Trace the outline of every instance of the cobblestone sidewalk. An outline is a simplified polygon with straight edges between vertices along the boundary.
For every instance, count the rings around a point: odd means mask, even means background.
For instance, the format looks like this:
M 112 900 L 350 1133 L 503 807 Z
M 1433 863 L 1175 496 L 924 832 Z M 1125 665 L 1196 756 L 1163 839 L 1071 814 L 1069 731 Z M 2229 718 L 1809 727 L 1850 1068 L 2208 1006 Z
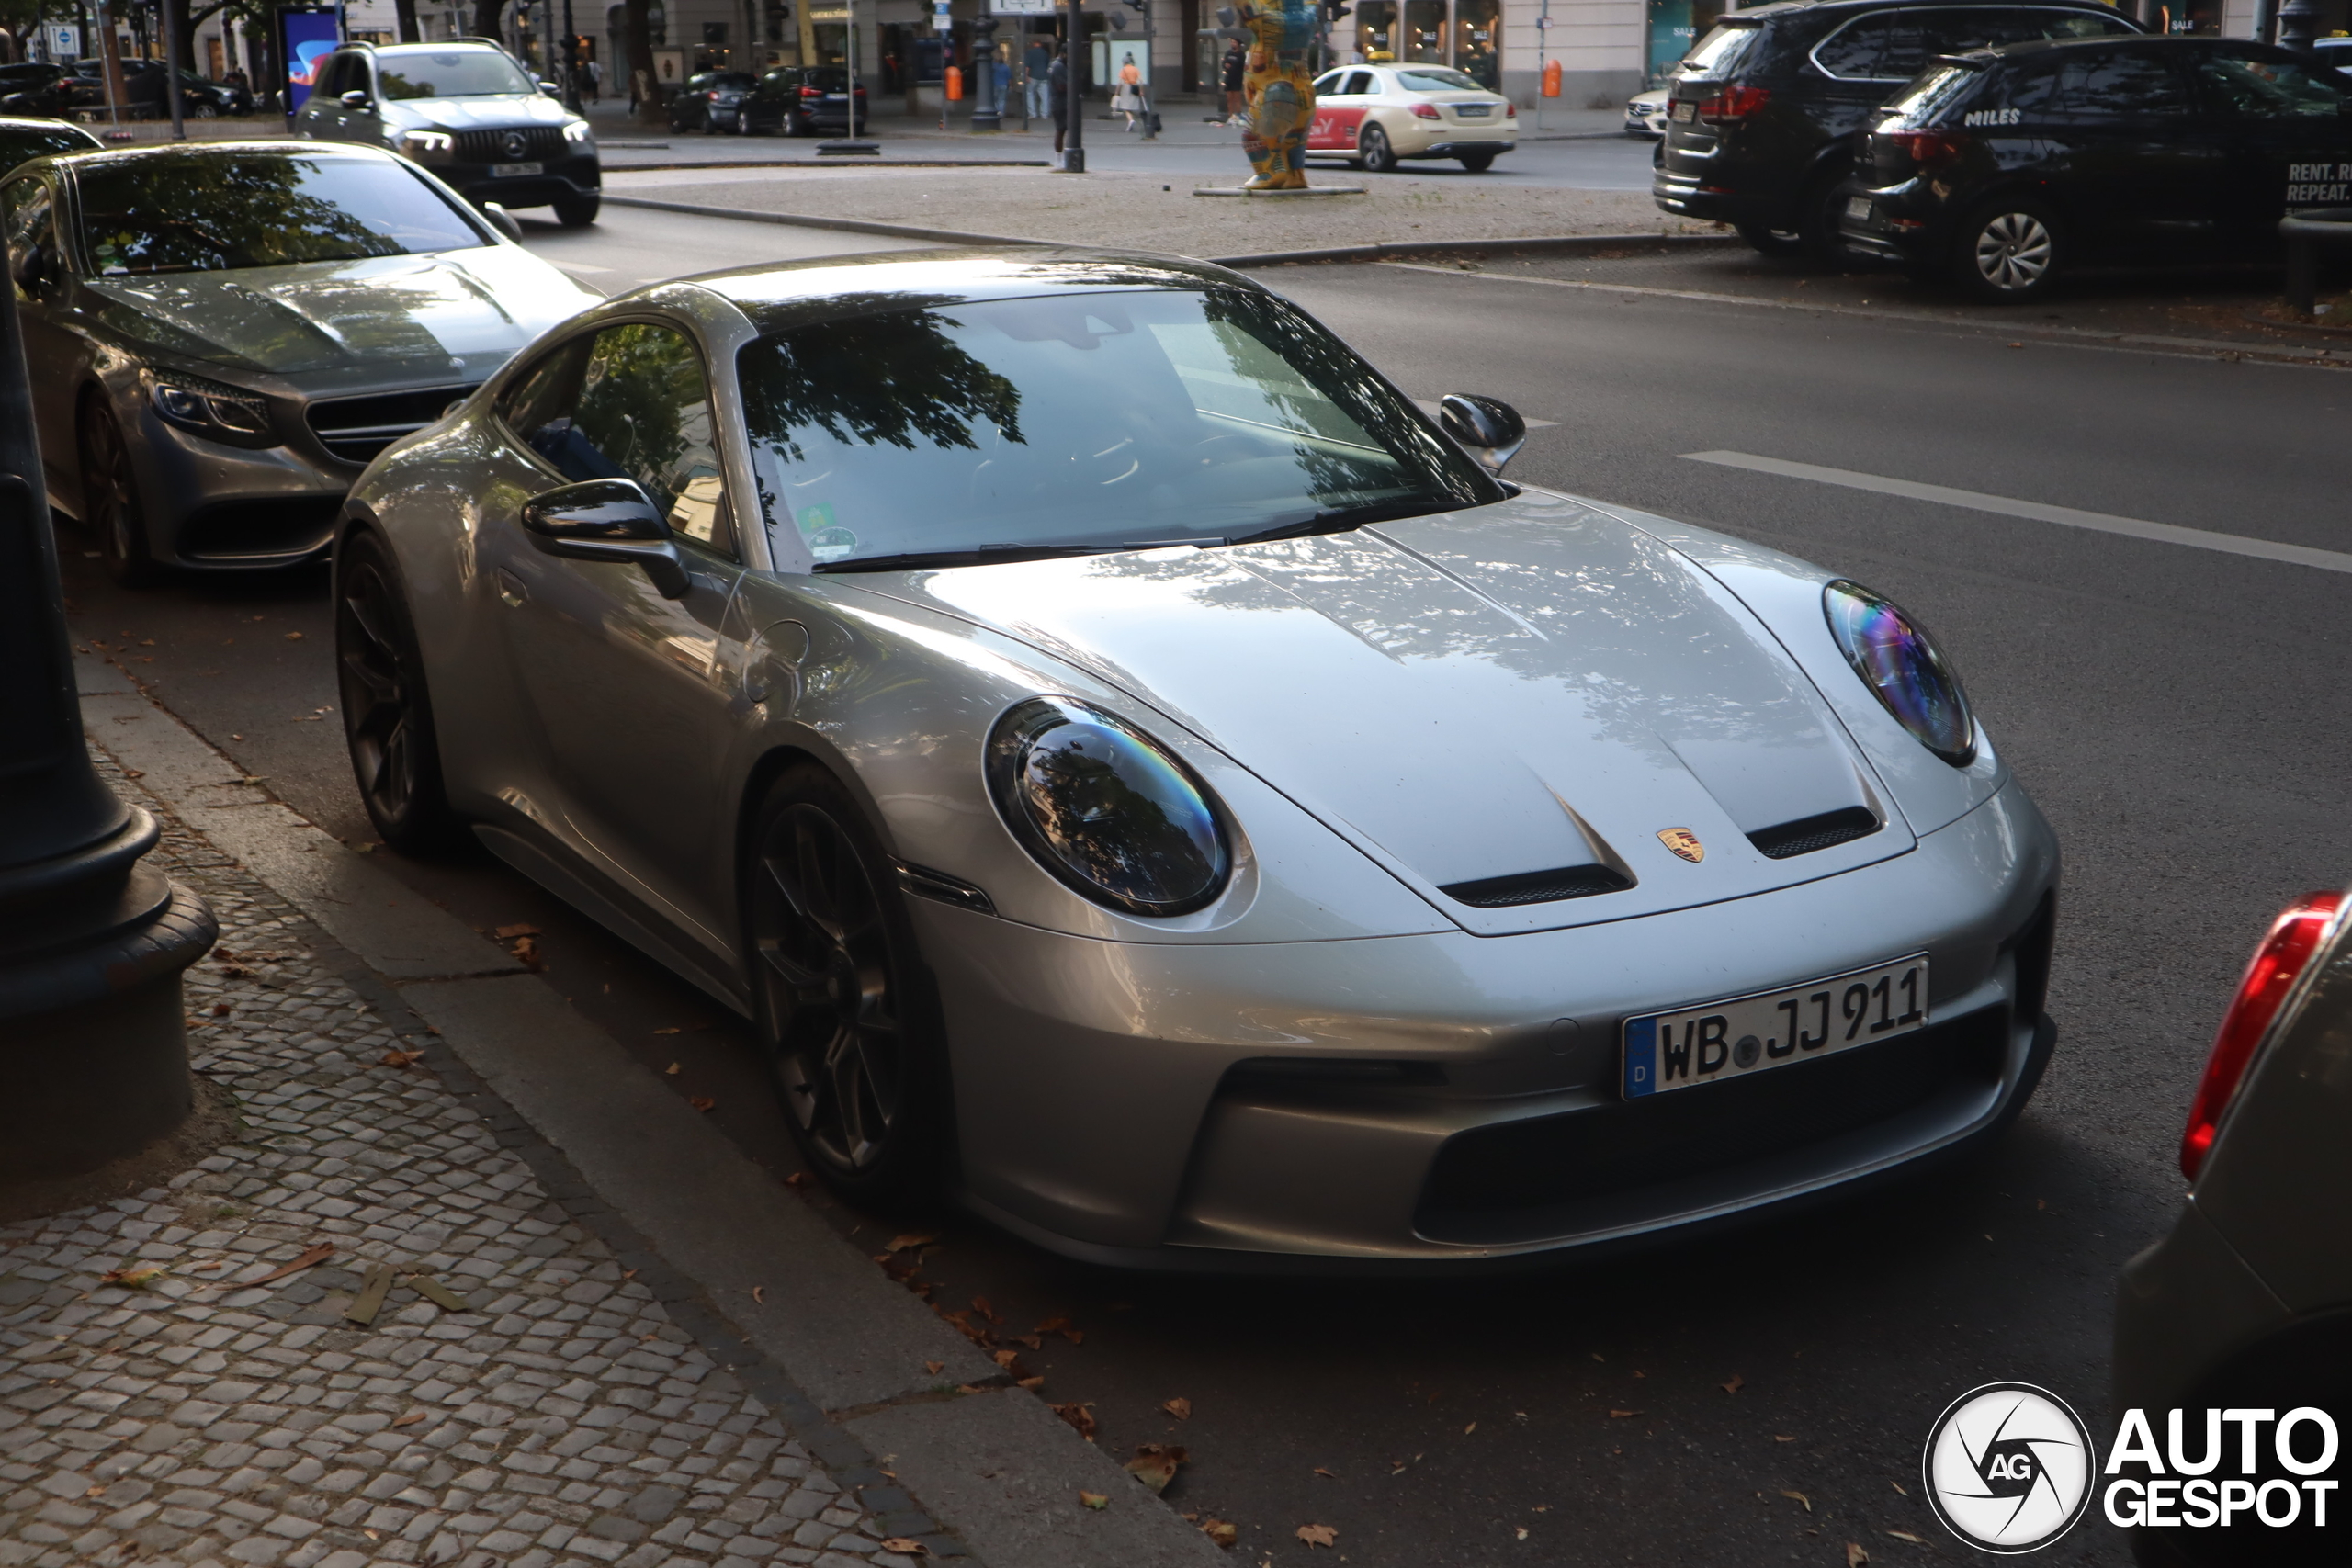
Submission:
M 473 1111 L 419 1064 L 385 1065 L 401 1043 L 383 1021 L 303 948 L 292 909 L 147 799 L 166 828 L 155 863 L 210 898 L 222 924 L 222 946 L 187 976 L 191 1054 L 201 1076 L 235 1099 L 243 1135 L 171 1183 L 103 1207 L 0 1227 L 0 1567 L 354 1568 L 373 1562 L 474 1568 L 650 1568 L 665 1563 L 913 1568 L 876 1525 L 592 1237 L 576 1226 Z M 345 1320 L 377 1264 L 400 1273 L 370 1327 Z M 426 1271 L 466 1303 L 446 1311 L 417 1290 L 411 1272 Z M 334 1250 L 314 1267 L 264 1280 L 322 1242 Z M 138 792 L 101 758 L 117 789 Z

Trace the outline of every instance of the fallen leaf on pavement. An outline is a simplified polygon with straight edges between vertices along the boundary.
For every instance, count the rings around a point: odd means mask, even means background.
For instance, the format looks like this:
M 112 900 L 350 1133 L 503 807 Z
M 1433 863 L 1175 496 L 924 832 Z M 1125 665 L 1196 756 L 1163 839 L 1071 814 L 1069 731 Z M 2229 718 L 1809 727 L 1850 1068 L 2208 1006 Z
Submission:
M 1337 1534 L 1335 1528 L 1319 1524 L 1310 1524 L 1298 1527 L 1295 1532 L 1295 1538 L 1310 1546 L 1329 1548 L 1334 1547 Z
M 542 967 L 537 942 L 534 937 L 525 936 L 514 940 L 511 946 L 512 955 L 527 968 L 537 970 Z
M 398 1068 L 403 1068 L 413 1066 L 423 1058 L 422 1051 L 404 1051 L 394 1049 L 387 1052 L 379 1060 L 379 1065 Z
M 883 1550 L 910 1555 L 927 1555 L 929 1550 L 922 1542 L 907 1537 L 887 1537 L 880 1543 Z
M 1079 1498 L 1082 1505 L 1090 1509 L 1100 1511 L 1107 1508 L 1109 1501 L 1107 1495 L 1080 1490 Z
M 1736 1394 L 1744 1384 L 1745 1381 L 1743 1377 L 1736 1372 L 1727 1382 L 1720 1385 L 1727 1394 Z
M 1845 1549 L 1847 1568 L 1863 1568 L 1870 1561 L 1869 1554 L 1858 1542 L 1848 1542 Z
M 682 1063 L 673 1062 L 664 1070 L 664 1076 L 678 1076 L 683 1072 Z
M 1238 1542 L 1238 1526 L 1211 1515 L 1200 1523 L 1199 1528 L 1215 1544 L 1223 1549 L 1232 1549 Z
M 985 1297 L 974 1297 L 970 1303 L 971 1310 L 992 1325 L 1001 1325 L 1004 1320 L 1001 1314 L 998 1314 Z
M 717 1102 L 715 1099 L 710 1097 L 691 1097 L 689 1102 L 691 1107 L 698 1112 L 707 1112 L 714 1109 Z
M 1041 1375 L 1016 1378 L 1016 1386 L 1033 1392 L 1044 1385 L 1046 1379 Z
M 1091 1414 L 1091 1402 L 1074 1402 L 1064 1404 L 1049 1404 L 1049 1408 L 1089 1442 L 1094 1441 L 1097 1428 L 1095 1419 Z
M 1893 1529 L 1887 1529 L 1883 1532 L 1894 1538 L 1914 1544 L 1925 1546 L 1928 1543 L 1919 1536 L 1906 1531 Z
M 895 1253 L 929 1247 L 937 1243 L 940 1239 L 939 1233 L 910 1233 L 897 1236 L 886 1245 L 886 1251 Z
M 1515 1533 L 1516 1540 L 1524 1540 L 1528 1539 L 1530 1531 L 1524 1527 L 1517 1527 Z
M 290 631 L 283 635 L 286 640 L 302 640 L 305 635 L 299 631 Z
M 395 1427 L 410 1426 L 424 1421 L 427 1414 L 424 1410 L 419 1409 L 408 1413 L 395 1419 L 391 1424 Z
M 101 1278 L 103 1283 L 131 1290 L 144 1290 L 165 1270 L 159 1265 L 137 1265 L 107 1271 Z
M 797 1189 L 802 1188 L 809 1184 L 811 1178 L 805 1172 L 797 1171 L 789 1174 L 785 1178 L 785 1183 L 787 1187 Z M 677 1070 L 673 1065 L 673 1071 Z
M 650 1032 L 655 1035 L 673 1035 L 682 1032 L 677 1026 L 658 1028 Z
M 1180 1446 L 1144 1444 L 1136 1449 L 1136 1456 L 1125 1467 L 1131 1475 L 1156 1494 L 1163 1494 L 1187 1459 L 1187 1450 Z
M 1627 1418 L 1638 1416 L 1645 1413 L 1639 1410 L 1612 1408 L 1608 1413 L 1611 1418 Z
M 1189 1399 L 1180 1396 L 1165 1401 L 1160 1407 L 1165 1413 L 1177 1419 L 1188 1419 L 1192 1412 L 1192 1406 Z
M 1801 1492 L 1782 1489 L 1780 1495 L 1799 1502 L 1808 1513 L 1812 1513 L 1812 1506 L 1808 1496 Z
M 1464 1434 L 1466 1436 L 1475 1432 L 1477 1424 L 1474 1419 L 1464 1427 Z
M 1910 1493 L 1899 1483 L 1890 1481 L 1890 1484 L 1902 1495 L 1908 1496 Z
M 1035 1325 L 1032 1333 L 1041 1336 L 1050 1333 L 1060 1333 L 1069 1343 L 1075 1345 L 1082 1343 L 1083 1331 L 1073 1326 L 1067 1316 L 1055 1315 Z
M 1772 1440 L 1781 1443 L 1792 1442 L 1797 1440 L 1794 1435 L 1779 1435 L 1775 1434 Z
M 1318 1466 L 1314 1468 L 1313 1474 L 1332 1479 L 1338 1479 L 1335 1472 L 1325 1467 Z
M 541 935 L 540 928 L 526 923 L 519 923 L 496 927 L 493 934 L 502 942 L 522 937 Z
M 924 1361 L 925 1370 L 931 1374 L 936 1375 L 943 1371 L 944 1367 L 944 1361 L 933 1360 Z
M 327 1243 L 320 1243 L 312 1246 L 294 1259 L 258 1278 L 243 1282 L 244 1287 L 263 1284 L 311 1267 L 323 1260 L 334 1253 L 334 1245 Z
M 763 1286 L 754 1286 L 751 1293 L 755 1303 L 761 1304 L 764 1304 L 763 1291 Z

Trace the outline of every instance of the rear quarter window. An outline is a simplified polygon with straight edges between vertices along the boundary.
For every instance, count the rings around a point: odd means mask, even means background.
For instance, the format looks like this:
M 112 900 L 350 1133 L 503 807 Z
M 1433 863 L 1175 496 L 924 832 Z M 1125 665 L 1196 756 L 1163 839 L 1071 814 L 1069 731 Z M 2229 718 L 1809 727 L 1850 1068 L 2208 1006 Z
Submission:
M 1684 57 L 1677 68 L 1677 74 L 1685 79 L 1721 79 L 1735 75 L 1753 52 L 1764 29 L 1756 23 L 1740 24 L 1718 23 Z
M 1883 112 L 1911 127 L 1936 127 L 1953 106 L 1969 97 L 1976 87 L 1986 81 L 1986 73 L 1968 66 L 1939 65 L 1923 73 L 1887 103 Z M 2000 91 L 1996 84 L 1987 88 L 1988 98 Z

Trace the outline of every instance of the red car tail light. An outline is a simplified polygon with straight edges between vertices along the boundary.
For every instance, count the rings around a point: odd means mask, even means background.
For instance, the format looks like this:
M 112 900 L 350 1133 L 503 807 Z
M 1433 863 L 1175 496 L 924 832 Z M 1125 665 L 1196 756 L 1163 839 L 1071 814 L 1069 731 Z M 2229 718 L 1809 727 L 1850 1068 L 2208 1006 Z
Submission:
M 1516 118 L 1517 111 L 1515 103 L 1506 103 L 1505 111 L 1507 118 Z
M 2344 902 L 2341 893 L 2312 893 L 2287 908 L 2273 922 L 2250 962 L 2222 1023 L 2198 1088 L 2181 1145 L 2179 1162 L 2184 1174 L 2193 1181 L 2212 1147 L 2220 1123 L 2234 1097 L 2255 1053 L 2268 1032 L 2287 997 L 2316 953 Z
M 1416 103 L 1413 107 L 1412 112 L 1416 118 L 1436 120 L 1441 118 L 1440 113 L 1432 105 L 1426 103 Z
M 822 90 L 815 86 L 804 85 L 798 89 L 799 96 L 805 98 L 811 97 L 821 97 Z
M 1698 119 L 1711 123 L 1736 122 L 1762 110 L 1770 100 L 1770 89 L 1742 85 L 1724 86 L 1714 96 L 1699 100 L 1695 112 Z
M 1886 142 L 1907 154 L 1914 163 L 1924 165 L 1947 163 L 1960 158 L 1972 140 L 1964 134 L 1941 131 L 1907 130 L 1882 133 Z

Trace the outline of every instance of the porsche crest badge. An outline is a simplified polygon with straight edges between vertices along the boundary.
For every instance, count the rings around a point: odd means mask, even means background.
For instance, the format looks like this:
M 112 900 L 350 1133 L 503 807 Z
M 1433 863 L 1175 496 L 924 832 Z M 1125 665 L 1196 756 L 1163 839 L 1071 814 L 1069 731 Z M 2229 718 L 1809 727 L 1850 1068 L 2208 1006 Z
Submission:
M 1656 836 L 1674 854 L 1689 863 L 1697 863 L 1703 861 L 1705 851 L 1696 834 L 1686 828 L 1671 828 L 1658 830 Z

